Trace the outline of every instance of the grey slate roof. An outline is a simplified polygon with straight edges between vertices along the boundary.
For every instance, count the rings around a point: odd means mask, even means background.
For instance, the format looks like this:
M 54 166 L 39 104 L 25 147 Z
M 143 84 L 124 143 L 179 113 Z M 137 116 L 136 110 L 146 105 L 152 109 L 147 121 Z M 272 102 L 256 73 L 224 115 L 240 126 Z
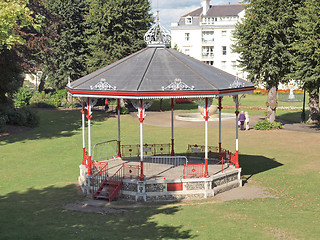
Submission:
M 210 5 L 210 7 L 206 15 L 207 16 L 215 17 L 228 16 L 236 16 L 248 6 L 248 4 L 236 4 L 232 5 Z M 183 17 L 190 16 L 199 16 L 202 14 L 203 8 L 201 7 L 183 16 Z
M 201 62 L 177 51 L 169 48 L 151 48 L 147 47 L 129 56 L 79 79 L 70 83 L 67 88 L 74 96 L 96 96 L 104 97 L 143 98 L 196 97 L 228 94 L 234 95 L 238 93 L 252 91 L 255 85 L 240 79 L 237 83 L 235 76 Z M 176 90 L 164 89 L 174 82 L 177 77 L 185 84 L 194 89 L 181 89 Z M 105 81 L 111 87 L 99 90 L 93 87 L 100 83 L 101 79 L 105 79 Z

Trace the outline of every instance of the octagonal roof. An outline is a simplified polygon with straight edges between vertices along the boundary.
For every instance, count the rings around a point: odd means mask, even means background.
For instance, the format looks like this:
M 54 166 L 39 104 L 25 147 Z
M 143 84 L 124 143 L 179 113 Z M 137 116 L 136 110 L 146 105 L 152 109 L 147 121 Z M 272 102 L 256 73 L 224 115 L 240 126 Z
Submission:
M 68 84 L 66 88 L 73 96 L 78 97 L 114 98 L 137 99 L 170 98 L 191 98 L 212 97 L 228 95 L 234 95 L 252 92 L 255 88 L 253 84 L 221 70 L 206 64 L 170 48 L 162 47 L 147 47 L 131 55 Z

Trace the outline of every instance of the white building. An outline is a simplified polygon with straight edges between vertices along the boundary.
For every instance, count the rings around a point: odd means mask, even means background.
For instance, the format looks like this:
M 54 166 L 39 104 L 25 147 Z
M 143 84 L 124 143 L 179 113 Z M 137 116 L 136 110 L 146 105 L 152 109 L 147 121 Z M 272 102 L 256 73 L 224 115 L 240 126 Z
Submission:
M 181 17 L 178 23 L 173 23 L 171 26 L 171 47 L 176 48 L 187 55 L 213 66 L 245 79 L 245 74 L 237 67 L 238 53 L 232 53 L 231 47 L 233 43 L 233 32 L 235 28 L 235 24 L 244 16 L 245 9 L 248 5 L 244 4 L 230 5 L 210 5 L 210 0 L 202 0 L 202 7 L 195 10 Z

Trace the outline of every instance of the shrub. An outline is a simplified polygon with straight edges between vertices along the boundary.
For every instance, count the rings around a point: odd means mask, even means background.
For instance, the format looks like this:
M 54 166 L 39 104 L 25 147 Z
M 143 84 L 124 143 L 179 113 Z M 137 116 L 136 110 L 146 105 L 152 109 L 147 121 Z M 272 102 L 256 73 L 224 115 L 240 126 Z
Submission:
M 12 108 L 7 110 L 6 114 L 8 117 L 8 124 L 13 125 L 23 126 L 30 127 L 35 127 L 39 125 L 40 119 L 36 112 L 28 108 Z
M 120 114 L 125 115 L 125 114 L 129 114 L 129 111 L 127 107 L 123 106 L 121 106 L 120 110 Z
M 255 130 L 267 130 L 278 129 L 282 129 L 283 127 L 282 123 L 278 122 L 271 123 L 267 120 L 265 118 L 265 120 L 257 122 L 254 127 Z
M 6 123 L 8 120 L 7 115 L 3 114 L 1 114 L 0 119 L 0 132 L 4 132 L 6 129 Z
M 29 105 L 29 102 L 33 95 L 33 91 L 29 88 L 24 86 L 25 87 L 21 87 L 18 92 L 13 95 L 14 98 L 13 99 L 15 107 L 20 107 Z

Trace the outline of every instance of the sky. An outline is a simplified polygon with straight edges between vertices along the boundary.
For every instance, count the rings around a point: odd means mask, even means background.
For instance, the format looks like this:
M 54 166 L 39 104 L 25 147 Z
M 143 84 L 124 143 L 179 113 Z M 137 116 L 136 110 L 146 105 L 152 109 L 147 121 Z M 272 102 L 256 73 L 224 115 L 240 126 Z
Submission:
M 171 23 L 178 22 L 181 16 L 186 14 L 200 7 L 201 7 L 202 0 L 150 0 L 152 8 L 152 12 L 155 13 L 158 9 L 160 13 L 160 23 L 164 26 L 169 30 L 170 30 Z M 238 4 L 242 1 L 240 0 L 211 0 L 211 5 L 215 5 L 234 4 Z

